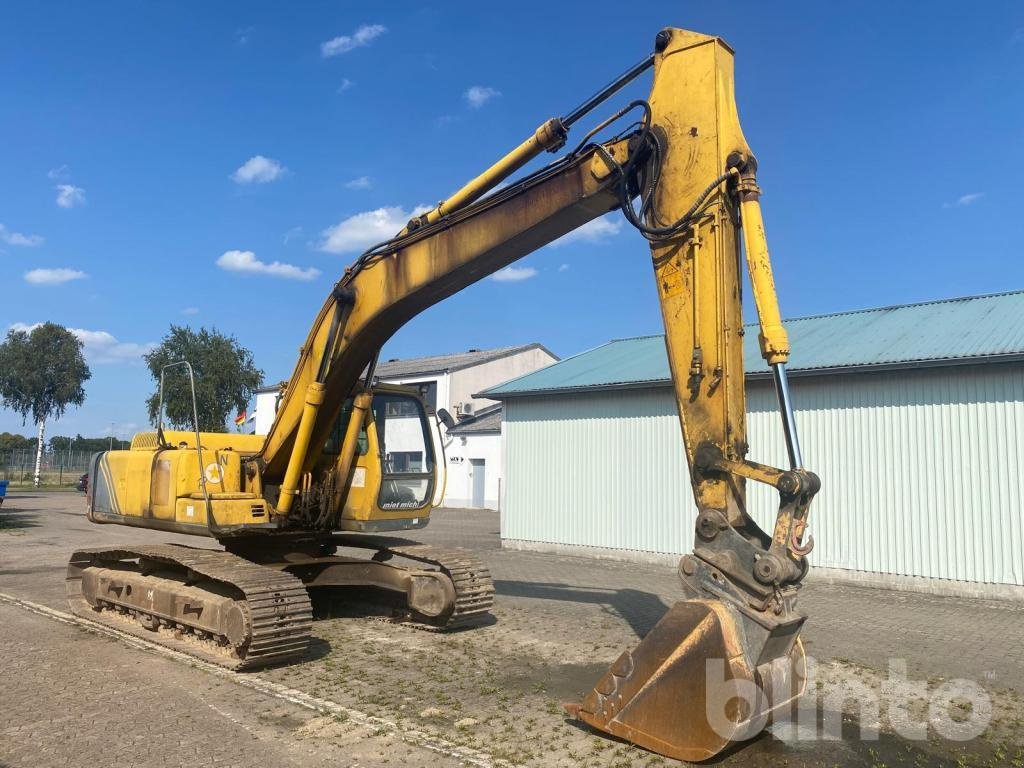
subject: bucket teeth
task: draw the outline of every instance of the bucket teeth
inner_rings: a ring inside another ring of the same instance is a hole
[[[661,754],[687,761],[703,761],[716,755],[733,742],[753,737],[764,728],[773,713],[788,706],[803,689],[803,650],[798,640],[791,644],[784,655],[755,666],[753,661],[761,656],[760,640],[747,637],[742,614],[720,601],[688,600],[677,602],[635,649],[622,653],[582,702],[563,705],[569,714],[595,728]]]

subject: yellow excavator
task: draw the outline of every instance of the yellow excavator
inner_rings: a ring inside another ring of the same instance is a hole
[[[404,619],[439,629],[466,627],[487,614],[495,592],[486,565],[466,551],[422,545],[385,535],[425,526],[440,496],[438,434],[423,401],[413,392],[374,381],[380,347],[414,315],[596,218],[618,209],[649,243],[692,488],[698,510],[694,550],[679,562],[684,596],[634,649],[624,652],[581,702],[565,705],[572,718],[675,759],[701,760],[757,733],[802,692],[804,655],[799,636],[805,617],[795,605],[812,543],[806,532],[808,509],[820,480],[803,467],[786,376],[789,343],[780,318],[759,202],[756,160],[741,131],[734,98],[733,51],[718,37],[670,28],[657,33],[654,52],[564,117],[548,120],[517,148],[432,210],[416,217],[396,236],[368,249],[344,272],[314,320],[267,436],[165,430],[160,416],[155,431],[135,435],[129,450],[102,452],[91,461],[89,520],[213,537],[223,550],[164,545],[85,549],[72,554],[67,577],[69,599],[76,612],[238,670],[297,660],[306,652],[312,617],[309,588],[368,586],[399,596]],[[741,298],[744,255],[760,323],[760,350],[774,373],[790,467],[782,470],[747,460]],[[613,112],[548,165],[500,189],[498,184],[542,153],[562,150],[570,127],[650,68],[654,70],[650,95]],[[774,529],[765,533],[746,512],[746,480],[773,485],[781,499]],[[601,302],[615,302],[615,276],[606,276],[607,290],[595,293]],[[180,380],[188,381],[192,370],[182,361]]]

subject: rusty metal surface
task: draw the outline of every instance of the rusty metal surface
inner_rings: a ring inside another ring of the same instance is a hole
[[[224,638],[225,649],[241,649],[248,639],[247,625],[251,622],[242,594],[219,594],[214,591],[216,584],[208,584],[206,588],[183,582],[171,572],[143,573],[121,563],[114,563],[112,568],[88,567],[81,572],[81,594],[93,609],[106,605],[115,609],[127,609],[135,613],[135,618],[148,629],[156,629],[164,622],[187,623],[194,631]]]
[[[468,550],[421,544],[404,538],[342,533],[325,536],[283,539],[273,542],[259,541],[230,543],[231,551],[264,567],[288,572],[309,587],[375,587],[404,596],[406,610],[392,616],[425,629],[452,630],[474,625],[486,619],[493,604],[494,587],[489,568],[484,561]],[[336,554],[337,546],[373,552],[370,558]]]
[[[262,567],[230,553],[168,544],[120,548],[85,549],[76,551],[69,561],[66,584],[69,603],[75,614],[129,632],[234,670],[251,669],[295,660],[306,653],[312,621],[312,608],[304,585],[289,574]],[[107,591],[95,604],[90,601],[91,570],[125,570],[124,587],[129,578],[138,588],[129,600]],[[224,594],[236,593],[244,600],[244,638],[238,643],[238,625],[233,610],[222,611],[226,623],[210,628],[203,617],[206,607],[201,595],[205,584],[212,607],[222,602]],[[167,601],[157,599],[159,594],[166,591],[170,573],[181,586],[183,603],[192,601],[190,611],[169,611]],[[161,569],[161,576],[148,575],[157,568]],[[152,595],[146,585],[152,579]]]
[[[732,743],[752,738],[766,726],[773,712],[787,709],[803,690],[803,646],[797,641],[786,655],[755,665],[760,650],[750,644],[742,616],[726,604],[710,600],[678,601],[634,650],[625,650],[582,702],[564,705],[568,713],[595,728],[670,757],[690,761],[709,760]]]
[[[395,556],[436,569],[450,581],[454,593],[452,603],[434,616],[411,617],[426,628],[453,630],[475,625],[486,619],[493,604],[494,587],[489,568],[484,561],[466,549],[441,547],[386,537],[348,534],[334,534],[330,540],[338,546],[376,549],[375,558],[387,562]]]
[[[433,623],[444,630],[456,629],[474,625],[485,619],[493,603],[494,587],[488,566],[481,560],[466,550],[443,548],[430,545],[415,544],[389,547],[386,551],[421,563],[434,565],[450,579],[454,592],[454,598],[450,611],[446,609]]]

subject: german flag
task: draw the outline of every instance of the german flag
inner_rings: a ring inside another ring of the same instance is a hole
[[[246,421],[247,417],[247,411],[244,409],[236,415],[234,422],[236,427],[241,428]]]

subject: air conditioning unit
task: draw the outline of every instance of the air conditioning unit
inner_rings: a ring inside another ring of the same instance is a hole
[[[474,405],[470,402],[456,404],[456,410],[457,416],[464,418],[472,416],[474,412]]]

